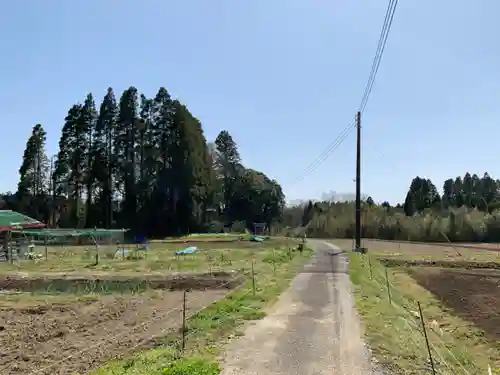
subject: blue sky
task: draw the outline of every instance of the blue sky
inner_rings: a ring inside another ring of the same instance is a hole
[[[2,136],[0,151],[0,191],[15,190],[25,143],[35,122],[43,124],[48,133],[48,153],[55,154],[62,124],[68,108],[91,91],[99,102],[111,85],[119,96],[126,87],[133,85],[150,97],[163,85],[202,121],[208,139],[212,141],[221,129],[228,129],[238,143],[245,164],[264,172],[281,183],[289,199],[320,197],[323,192],[354,192],[354,135],[350,136],[323,164],[305,178],[296,182],[301,174],[354,118],[367,80],[388,1],[284,0],[188,0],[176,1],[154,0],[88,0],[84,3],[64,0],[26,0],[21,2],[2,2],[0,6],[0,128]],[[497,0],[467,1],[404,0],[399,4],[375,86],[363,119],[363,159],[362,190],[378,201],[388,200],[394,202],[402,200],[412,178],[417,175],[429,177],[440,187],[446,178],[470,172],[482,173],[486,171],[499,178],[497,132],[500,127],[500,24],[497,20],[500,4]]]

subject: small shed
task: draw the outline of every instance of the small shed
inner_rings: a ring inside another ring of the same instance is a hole
[[[30,217],[22,214],[15,211],[9,210],[0,210],[0,260],[7,260],[8,256],[8,247],[12,230],[29,229],[36,229],[43,228],[47,225]]]
[[[10,210],[0,210],[0,233],[7,232],[17,229],[32,229],[43,228],[47,225],[30,217],[14,211]]]

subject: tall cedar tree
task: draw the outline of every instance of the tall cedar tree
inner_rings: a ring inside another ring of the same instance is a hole
[[[92,150],[93,152],[92,177],[95,179],[97,192],[96,199],[96,206],[100,208],[101,214],[96,222],[96,225],[108,228],[112,227],[113,219],[113,194],[114,190],[113,185],[113,175],[115,171],[113,140],[115,136],[118,110],[114,93],[112,88],[109,87],[100,107],[95,130]]]
[[[136,145],[138,133],[137,123],[138,121],[138,93],[136,87],[129,87],[122,95],[119,102],[119,111],[114,142],[114,151],[116,159],[116,186],[119,192],[123,197],[123,205],[120,211],[120,223],[125,227],[135,228],[135,216],[137,212],[137,164]]]
[[[47,202],[47,196],[49,187],[48,174],[48,159],[45,151],[46,133],[40,123],[33,127],[32,133],[27,142],[23,157],[22,165],[19,170],[20,179],[18,185],[18,189],[17,193],[20,209],[28,213],[37,219],[47,221],[49,218]]]
[[[81,216],[84,216],[85,227],[94,227],[97,222],[97,217],[98,213],[94,211],[94,206],[92,204],[94,195],[96,179],[93,172],[95,159],[95,151],[94,138],[96,130],[97,113],[94,100],[92,94],[88,94],[81,109],[80,118],[80,126],[85,130],[86,134],[82,136],[84,148],[84,175],[86,195],[85,210],[81,210],[85,213]]]
[[[231,208],[231,201],[235,193],[236,185],[239,177],[242,176],[241,159],[236,143],[227,130],[223,130],[218,135],[215,141],[216,151],[217,149],[216,169],[220,179],[222,180],[223,200],[222,212],[226,217],[228,224],[233,220],[236,215]]]

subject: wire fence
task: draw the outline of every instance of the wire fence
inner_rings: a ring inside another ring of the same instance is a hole
[[[105,353],[108,347],[120,346],[119,353],[101,359],[107,363],[114,360],[121,359],[128,356],[138,349],[150,348],[159,346],[169,353],[165,358],[165,366],[169,361],[181,358],[196,347],[196,343],[206,335],[206,324],[200,321],[207,309],[215,309],[210,312],[209,325],[212,330],[212,335],[222,336],[229,335],[234,327],[225,323],[233,321],[234,308],[230,308],[223,302],[220,307],[211,301],[200,307],[200,296],[192,297],[190,290],[184,290],[177,306],[162,314],[154,317],[150,320],[144,321],[114,335],[100,339],[80,351],[76,351],[65,357],[27,373],[30,375],[59,374],[71,372],[67,366],[73,371],[77,370],[69,363],[78,359],[79,363],[82,358],[92,357],[93,353]],[[228,290],[220,295],[218,300],[230,300],[233,306],[238,304],[238,300],[253,296],[256,301],[263,299],[262,293],[266,288],[276,284],[282,266],[289,263],[277,260],[255,266],[253,261],[248,268],[218,287],[227,286]],[[130,337],[136,332],[147,331],[153,324],[155,328],[153,334],[145,335],[138,341],[131,343]],[[296,253],[291,249],[285,253],[288,260],[292,261]],[[255,314],[254,318],[260,317],[258,312],[248,307],[240,306],[240,308],[248,309],[248,313]],[[81,363],[87,371],[96,365]],[[164,322],[163,328],[157,329],[161,322]]]
[[[407,340],[411,341],[420,358],[426,358],[425,371],[434,375],[456,375],[461,374],[470,375],[492,373],[490,365],[486,367],[478,365],[464,347],[463,342],[460,346],[447,330],[442,329],[439,323],[426,317],[426,305],[420,301],[412,299],[403,293],[396,285],[394,281],[396,273],[388,267],[383,266],[380,262],[368,254],[360,256],[363,260],[363,266],[368,272],[368,278],[379,290],[386,294],[386,302],[392,309],[391,315],[396,317],[401,324],[392,324],[390,329],[395,329],[400,337],[404,336]]]
[[[173,241],[159,242],[155,241],[140,243],[107,242],[111,237],[106,237],[104,242],[98,241],[89,245],[75,245],[70,242],[61,242],[57,244],[51,244],[39,245],[23,239],[23,244],[13,244],[5,251],[0,250],[0,270],[6,270],[48,272],[71,272],[90,267],[105,270],[144,272],[161,272],[208,271],[225,270],[232,269],[240,264],[244,264],[259,250],[272,248],[290,247],[295,245],[298,240],[286,238],[275,238],[260,242],[248,240],[233,240],[207,241],[203,240],[186,242],[180,241]],[[181,253],[188,248],[197,248],[193,253]],[[17,246],[19,250],[12,250]],[[72,236],[67,239],[72,240]]]
[[[37,375],[53,373],[63,364],[76,358],[81,357],[86,353],[96,350],[105,351],[107,345],[115,345],[136,331],[146,328],[152,324],[158,322],[165,321],[165,327],[148,336],[114,356],[107,358],[106,362],[121,358],[139,348],[153,346],[155,339],[163,338],[167,334],[169,334],[169,342],[168,346],[174,349],[179,353],[173,357],[180,357],[184,349],[182,343],[185,339],[187,332],[187,320],[205,309],[213,303],[209,303],[200,310],[190,314],[188,310],[190,306],[195,304],[197,297],[191,298],[189,291],[184,291],[177,307],[171,309],[165,313],[148,320],[135,325],[126,330],[112,336],[104,338],[81,350],[73,353],[44,367],[38,369],[31,372],[30,375]],[[223,299],[240,288],[236,288],[225,293],[222,297]],[[228,287],[232,282],[236,281],[236,278],[229,280],[225,283]],[[176,325],[172,326],[172,318],[179,320]],[[247,271],[244,276],[248,277],[250,275]],[[245,280],[241,285],[246,285]]]

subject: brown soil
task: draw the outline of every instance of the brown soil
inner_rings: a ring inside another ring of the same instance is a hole
[[[437,261],[461,261],[484,262],[500,262],[500,247],[496,244],[479,243],[475,245],[459,243],[448,244],[444,243],[431,243],[409,242],[388,241],[368,239],[362,239],[362,246],[368,248],[369,253],[379,256],[405,259],[418,260],[423,259]],[[353,240],[340,239],[331,241],[344,250],[352,250],[353,246]]]
[[[487,269],[500,270],[500,263],[496,262],[484,262],[462,261],[451,261],[439,260],[435,261],[427,260],[410,260],[391,258],[380,258],[379,260],[384,266],[389,267],[413,267],[417,266],[430,267],[449,268],[456,269]]]
[[[34,306],[28,308],[0,309],[0,374],[7,375],[48,374],[52,375],[83,374],[124,353],[141,348],[155,346],[154,336],[165,336],[169,330],[176,330],[181,327],[182,292],[162,292],[159,298],[150,298],[143,296],[123,297],[106,296],[96,301],[81,302],[70,304]],[[188,316],[198,310],[223,297],[224,291],[208,291],[201,292],[189,292],[188,297]]]
[[[434,294],[442,301],[444,305],[454,310],[456,315],[473,322],[475,325],[484,330],[487,335],[496,341],[500,340],[500,271],[494,270],[462,269],[446,269],[417,267],[408,270],[411,276],[422,286]]]
[[[54,273],[36,276],[11,275],[0,278],[0,290],[14,290],[26,292],[70,292],[74,293],[83,292],[94,292],[139,291],[149,289],[178,290],[232,289],[241,283],[243,275],[235,272],[228,273],[223,272],[207,274],[183,274],[171,276],[157,275],[126,275],[96,274],[92,275],[64,274],[58,274]]]

